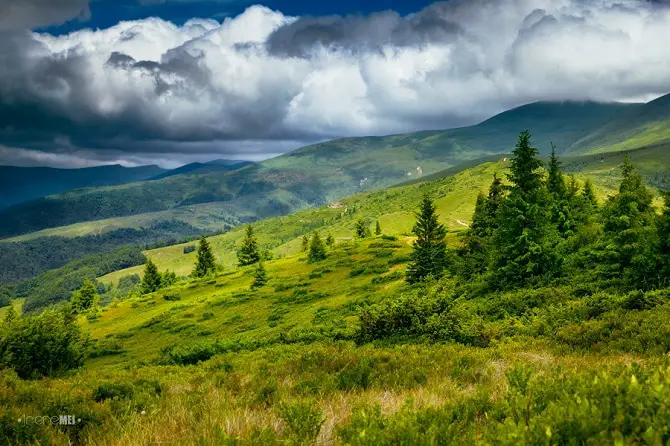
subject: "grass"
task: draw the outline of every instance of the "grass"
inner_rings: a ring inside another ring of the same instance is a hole
[[[94,349],[83,369],[68,376],[24,382],[8,371],[0,371],[0,402],[5,408],[4,434],[21,442],[99,444],[346,444],[537,444],[550,430],[556,444],[576,439],[578,433],[600,434],[601,445],[614,442],[618,428],[628,435],[651,435],[650,444],[662,444],[654,441],[668,415],[664,405],[670,362],[663,354],[614,347],[588,353],[550,336],[525,333],[536,324],[521,317],[492,322],[490,328],[501,333],[487,347],[413,342],[358,345],[353,342],[359,308],[408,291],[402,274],[412,238],[399,236],[397,240],[378,238],[340,242],[320,264],[306,264],[304,253],[266,262],[270,282],[252,293],[253,267],[232,270],[198,281],[186,281],[170,289],[111,303],[95,321],[82,317],[79,321],[91,335]],[[71,427],[28,426],[17,424],[14,420],[29,415],[54,414],[65,410],[84,421]],[[619,418],[608,415],[606,407],[632,407],[645,430],[655,419],[658,430],[636,434]],[[654,313],[667,316],[667,304]],[[515,337],[510,334],[514,327],[523,327]],[[379,277],[392,277],[389,281],[373,280]]]

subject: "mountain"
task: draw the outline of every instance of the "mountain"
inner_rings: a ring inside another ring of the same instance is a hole
[[[508,152],[513,148],[520,130],[529,129],[533,132],[535,145],[547,154],[553,141],[563,153],[599,128],[639,109],[639,104],[576,102],[549,103],[541,102],[516,108],[496,116],[475,126],[441,131],[427,131],[379,137],[346,138],[312,145],[258,164],[251,164],[230,172],[201,172],[202,166],[191,166],[193,174],[185,175],[176,174],[157,180],[106,188],[78,190],[22,204],[0,212],[0,238],[81,222],[178,209],[208,203],[217,203],[229,220],[239,223],[253,219],[285,214],[301,208],[317,206],[356,192],[385,187],[418,177],[422,177],[479,157]]]
[[[177,175],[193,175],[218,172],[227,172],[239,169],[253,163],[248,161],[220,160],[215,160],[205,163],[191,163],[169,171],[159,174],[149,179],[152,180],[157,180]]]
[[[165,172],[165,170],[155,165],[130,168],[117,165],[75,169],[62,169],[43,167],[26,167],[0,166],[0,209],[16,204],[41,197],[60,193],[73,189],[103,186],[111,186],[145,180]]]
[[[573,145],[568,151],[574,154],[601,153],[605,152],[627,150],[670,142],[670,95],[666,95],[646,104],[641,104],[631,107],[617,119],[609,121]]]

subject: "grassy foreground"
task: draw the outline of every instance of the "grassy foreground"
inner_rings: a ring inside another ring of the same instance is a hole
[[[259,290],[249,291],[254,269],[245,267],[199,281],[190,281],[156,293],[112,303],[98,318],[79,320],[91,334],[93,345],[84,369],[59,378],[25,382],[9,371],[0,372],[0,431],[7,444],[330,444],[664,444],[670,439],[670,361],[666,354],[670,348],[670,292],[660,292],[643,310],[625,311],[627,296],[611,296],[606,305],[596,297],[586,299],[569,286],[501,294],[497,302],[460,300],[456,305],[473,340],[470,344],[433,344],[425,340],[356,344],[358,309],[410,291],[402,275],[410,248],[408,237],[379,237],[366,240],[338,243],[323,263],[308,265],[303,253],[266,263],[270,282]],[[71,414],[82,420],[71,426],[25,424],[25,416]]]

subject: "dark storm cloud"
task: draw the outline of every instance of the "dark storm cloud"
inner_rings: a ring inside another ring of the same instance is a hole
[[[0,3],[0,31],[28,29],[62,23],[70,19],[78,17],[85,20],[90,15],[88,0],[2,0]]]
[[[419,46],[434,43],[449,44],[462,30],[458,24],[450,19],[449,9],[454,9],[450,3],[445,2],[433,5],[409,17],[403,17],[392,11],[377,13],[367,16],[356,16],[304,17],[286,26],[280,28],[270,35],[267,42],[268,49],[271,54],[292,57],[308,57],[315,48],[326,47],[355,52],[377,51],[386,46],[403,47]]]

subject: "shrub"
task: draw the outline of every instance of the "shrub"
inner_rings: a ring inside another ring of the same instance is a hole
[[[22,318],[16,321],[1,335],[0,344],[1,361],[6,366],[15,370],[20,377],[25,379],[56,375],[68,370],[74,369],[83,365],[87,343],[87,339],[70,314],[53,310],[49,310],[38,316]]]
[[[312,402],[306,401],[297,401],[299,402],[285,403],[280,404],[279,411],[281,416],[291,431],[293,435],[297,440],[310,442],[316,439],[324,422],[323,412]]]
[[[196,246],[194,245],[188,245],[183,248],[183,252],[184,254],[188,254],[196,251]]]
[[[163,295],[164,300],[169,301],[179,301],[181,300],[181,296],[179,294],[175,293],[167,293]]]

